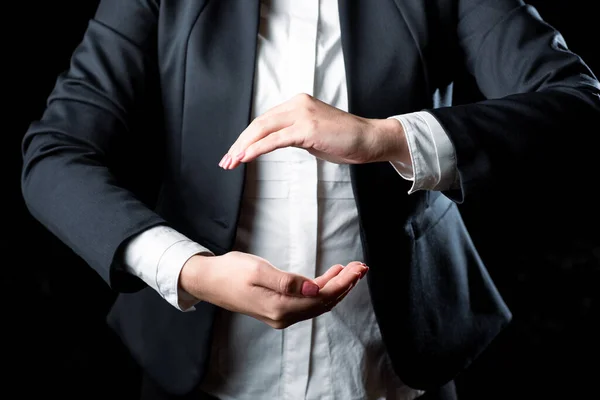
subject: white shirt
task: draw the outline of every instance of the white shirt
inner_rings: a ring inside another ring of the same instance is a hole
[[[329,313],[310,320],[297,323],[284,330],[276,330],[251,317],[222,310],[217,316],[211,358],[202,389],[222,400],[269,399],[362,399],[414,399],[423,393],[404,386],[392,371],[373,312],[366,281],[360,281],[345,299]],[[302,149],[285,148],[264,155],[247,165],[246,183],[234,249],[263,257],[279,268],[309,277],[319,276],[333,265],[363,259],[357,212],[350,181],[349,166],[330,163],[317,159]],[[257,46],[256,69],[252,113],[254,118],[299,93],[307,93],[342,110],[348,111],[347,90],[337,0],[275,0],[261,2],[261,18]],[[183,311],[179,305],[178,277],[183,264],[194,254],[211,252],[169,227],[159,226],[144,232],[133,239],[125,250],[125,264],[130,272],[142,279],[175,307]],[[443,129],[431,115],[424,111],[394,117],[402,123],[408,140],[412,164],[391,163],[403,177],[414,181],[409,193],[422,189],[439,190],[449,188],[455,180],[456,172],[453,148]]]

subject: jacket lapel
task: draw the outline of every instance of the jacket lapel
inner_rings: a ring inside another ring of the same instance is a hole
[[[206,214],[198,217],[210,223],[201,231],[193,233],[213,243],[216,251],[226,251],[233,242],[243,187],[245,168],[239,168],[233,171],[222,171],[217,165],[221,157],[249,122],[251,110],[260,4],[259,0],[207,1],[191,30],[188,44],[185,74],[181,148],[181,172],[183,176],[193,177],[194,185],[189,185],[186,190],[199,192],[182,196],[187,199],[201,199],[208,202],[200,207],[196,204],[192,209],[199,209]],[[404,13],[393,0],[381,0],[375,8],[369,0],[338,0],[347,80],[350,112],[361,116],[379,118],[420,110],[431,105],[423,60]],[[381,169],[382,179],[386,181],[391,178],[400,197],[405,197],[408,183],[399,178],[388,165],[379,164],[375,166],[353,166],[357,201],[368,201],[367,197],[379,197],[380,193],[368,181],[367,176],[373,176],[372,168]],[[205,190],[211,190],[211,196],[206,196]],[[362,195],[370,191],[371,195]]]
[[[232,171],[220,170],[218,162],[249,122],[252,100],[255,63],[256,43],[259,21],[259,0],[231,1],[208,1],[190,30],[185,63],[184,104],[181,136],[181,175],[192,178],[194,185],[185,185],[185,190],[199,192],[189,193],[182,198],[205,202],[201,205],[195,204],[191,209],[200,210],[204,214],[195,216],[206,223],[201,232],[193,232],[213,245],[215,251],[219,252],[228,250],[234,238],[242,191],[245,170],[243,166]],[[198,225],[191,223],[190,229]]]
[[[423,59],[416,41],[407,22],[411,19],[406,16],[406,10],[400,9],[394,0],[378,0],[375,7],[370,0],[339,0],[340,20],[345,65],[346,69],[350,112],[360,116],[372,118],[383,118],[421,110],[432,105],[432,97],[429,92]],[[406,196],[411,184],[399,176],[389,163],[371,163],[351,166],[351,174],[363,232],[363,246],[368,257],[369,243],[372,239],[369,233],[381,228],[382,221],[395,220],[399,227],[403,225],[409,210],[414,210],[416,203],[424,199],[421,195]],[[387,216],[371,215],[374,210],[387,210]]]
[[[407,5],[401,8],[397,5],[404,2],[389,0],[378,0],[376,7],[371,0],[338,0],[344,57],[346,69],[350,112],[364,117],[385,118],[395,115],[419,110],[431,105],[432,96],[428,95],[429,90],[424,62],[420,49],[423,44],[421,38],[415,38],[410,27],[411,16],[407,14]]]

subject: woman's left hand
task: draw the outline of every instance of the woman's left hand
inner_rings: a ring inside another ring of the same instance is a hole
[[[352,164],[386,161],[410,162],[410,157],[402,125],[396,119],[372,119],[359,117],[341,110],[305,94],[301,94],[288,101],[271,109],[255,119],[240,135],[218,165],[225,169],[232,169],[243,163],[251,161],[262,155],[283,147],[295,147],[304,149],[317,157],[330,162]]]

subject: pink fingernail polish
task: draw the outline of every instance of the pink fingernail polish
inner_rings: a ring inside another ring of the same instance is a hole
[[[233,161],[231,156],[228,154],[227,153],[227,158],[224,164],[224,168],[227,169],[230,167]]]
[[[302,286],[301,293],[302,291],[302,295],[307,296],[316,296],[318,293],[320,288],[317,285],[307,281],[305,281]]]
[[[223,168],[224,163],[225,159],[226,161],[227,155],[226,153],[222,158],[218,164],[219,167]]]

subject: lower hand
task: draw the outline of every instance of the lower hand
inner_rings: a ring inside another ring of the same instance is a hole
[[[382,161],[398,161],[410,164],[410,156],[402,125],[396,119],[371,119],[359,117],[343,111],[305,94],[301,94],[258,117],[243,131],[218,165],[225,169],[235,169],[240,163],[252,161],[261,155],[285,147],[295,147],[305,149],[316,157],[335,163],[355,164]]]
[[[312,279],[280,270],[261,257],[239,252],[231,252],[221,256],[193,256],[183,267],[180,277],[180,285],[185,291],[201,301],[206,301],[231,311],[246,314],[264,322],[274,328],[282,329],[302,320],[313,318],[330,310],[343,299],[362,277],[366,274],[368,267],[359,262],[353,262],[344,267],[340,265],[333,266],[322,276]]]

